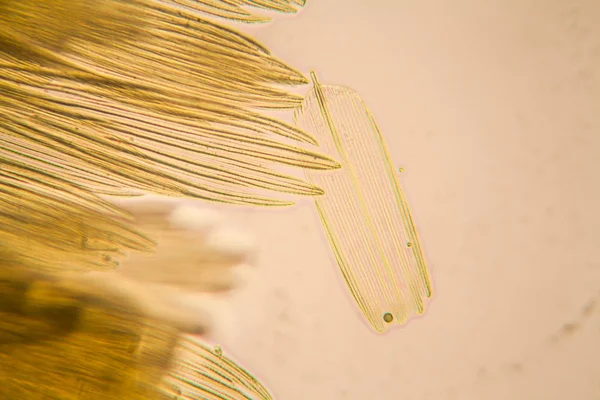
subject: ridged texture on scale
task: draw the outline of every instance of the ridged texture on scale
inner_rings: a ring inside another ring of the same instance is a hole
[[[307,171],[309,181],[324,188],[326,195],[316,199],[316,204],[340,268],[352,294],[369,323],[379,332],[385,332],[390,324],[405,324],[412,316],[424,313],[426,302],[432,295],[432,286],[420,243],[407,202],[399,183],[383,137],[372,115],[356,92],[344,87],[319,85],[313,73],[314,87],[295,114],[295,120],[298,127],[314,133],[327,153],[339,156],[343,166],[340,170],[319,174]]]

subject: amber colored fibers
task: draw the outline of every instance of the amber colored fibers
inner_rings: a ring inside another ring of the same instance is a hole
[[[0,219],[0,330],[0,399],[153,399],[174,345],[175,332],[154,321],[141,320],[125,295],[109,304],[106,294],[86,292],[67,271],[114,268],[121,250],[151,250],[153,242],[135,230],[126,215],[100,199],[97,194],[130,196],[148,192],[238,204],[291,205],[276,194],[316,195],[322,190],[293,176],[276,172],[276,164],[327,170],[338,166],[335,161],[304,146],[316,143],[309,134],[262,113],[257,108],[284,109],[298,105],[302,99],[280,88],[305,83],[306,79],[251,38],[207,17],[216,15],[232,21],[260,22],[265,19],[247,11],[245,5],[294,13],[301,0],[0,0]]]
[[[40,399],[85,399],[90,400],[113,399],[161,399],[156,386],[168,365],[175,342],[175,333],[160,324],[145,325],[140,319],[121,308],[106,307],[101,297],[82,296],[59,279],[28,272],[27,266],[20,265],[20,259],[4,248],[0,253],[0,372],[0,398],[33,400]]]

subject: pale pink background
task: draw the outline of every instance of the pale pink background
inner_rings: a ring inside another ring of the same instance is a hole
[[[400,179],[409,199],[435,283],[436,296],[426,316],[384,336],[375,335],[362,320],[340,276],[311,201],[278,211],[225,207],[230,217],[255,233],[261,243],[258,277],[235,298],[240,328],[222,341],[223,347],[267,385],[278,400],[329,399],[432,399],[600,400],[600,305],[582,318],[582,309],[600,295],[600,190],[600,2],[596,0],[506,0],[502,1],[436,0],[311,0],[298,16],[279,18],[274,24],[248,29],[283,59],[305,72],[315,68],[323,84],[343,84],[358,90],[372,110],[388,142],[397,167],[406,168]],[[573,333],[561,334],[564,324],[575,324]]]

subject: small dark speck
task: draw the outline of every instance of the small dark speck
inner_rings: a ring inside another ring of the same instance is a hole
[[[519,373],[523,371],[523,369],[522,364],[518,363],[513,363],[509,365],[509,367],[511,371]]]

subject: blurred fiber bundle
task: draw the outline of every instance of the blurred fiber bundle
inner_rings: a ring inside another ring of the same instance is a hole
[[[277,206],[293,204],[283,194],[317,196],[323,191],[295,176],[277,172],[278,165],[323,170],[338,168],[337,162],[315,151],[316,140],[306,132],[264,113],[259,109],[288,109],[299,105],[302,99],[283,88],[306,83],[307,79],[251,38],[222,24],[228,21],[255,23],[268,21],[247,8],[294,13],[304,0],[0,0],[0,347],[0,397],[10,399],[147,399],[164,397],[156,382],[178,362],[171,357],[180,333],[170,325],[147,321],[126,292],[109,303],[101,290],[91,290],[79,276],[86,271],[114,269],[124,251],[152,251],[156,243],[136,227],[131,215],[103,198],[107,195],[128,197],[151,193],[235,204]],[[245,398],[232,393],[199,395],[195,398]]]

